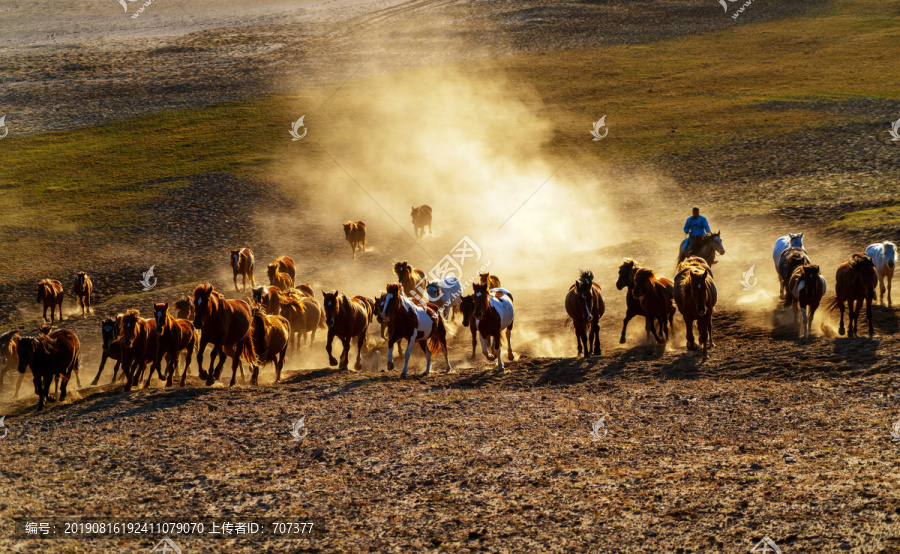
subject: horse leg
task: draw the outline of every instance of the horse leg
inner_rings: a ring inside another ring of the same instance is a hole
[[[219,380],[221,376],[227,357],[224,351],[224,345],[219,346],[218,359],[216,366],[215,371],[212,375],[214,380]],[[235,353],[235,360],[240,357]]]
[[[342,345],[342,351],[340,356],[340,360],[339,369],[344,370],[349,370],[349,359],[350,341],[350,337],[340,337]]]
[[[233,271],[233,282],[235,290],[235,292],[239,292],[239,289],[236,283],[236,280],[238,273],[237,271]]]
[[[492,340],[491,349],[493,357],[498,361],[498,371],[502,373],[506,371],[505,370],[500,351],[501,347],[501,333],[503,332],[498,329],[496,333],[491,337]]]
[[[281,373],[284,365],[284,362],[287,351],[286,349],[283,349],[279,355],[279,359],[275,362],[276,375],[275,384],[280,382]]]
[[[853,337],[857,335],[858,331],[858,311],[861,307],[861,303],[854,299],[850,299],[848,302],[848,337]]]
[[[486,358],[490,361],[494,361],[494,357],[492,353],[489,353],[486,342],[485,337],[483,333],[479,332],[479,338],[482,349],[482,351]]]
[[[893,273],[889,273],[887,276],[887,286],[888,306],[891,307],[892,305],[891,292],[891,288]]]
[[[208,378],[208,374],[203,368],[203,355],[207,345],[208,341],[201,336],[196,358],[198,366],[198,375],[200,379],[205,380]]]
[[[686,332],[687,346],[687,350],[692,351],[697,350],[698,346],[694,340],[693,327],[694,320],[693,318],[683,314],[683,318],[685,326]],[[698,318],[698,331],[701,331],[701,337],[702,335],[701,324],[701,320]]]
[[[510,324],[506,330],[506,335],[508,351],[508,361],[514,361],[514,355],[512,350],[511,339],[511,333],[513,325],[514,324]],[[585,345],[587,350],[590,345]],[[499,356],[499,349],[498,351],[498,358]]]
[[[236,380],[238,369],[239,364],[242,375],[243,380],[243,367],[240,358],[244,347],[240,343],[235,346],[235,351],[232,362],[232,376],[228,387],[232,387],[236,384]],[[224,353],[222,357],[223,363],[225,358]],[[251,377],[251,384],[253,384],[253,377]]]
[[[432,357],[431,353],[427,346],[427,340],[423,340],[418,342],[426,358],[426,369],[422,376],[423,377],[428,376],[430,373]]]
[[[838,295],[837,302],[840,312],[840,320],[838,332],[842,337],[845,333],[844,320],[844,313],[845,309],[843,299]]]
[[[583,352],[582,348],[583,344],[582,333],[583,335],[583,329],[579,328],[579,326],[573,321],[573,328],[576,339],[577,347],[577,352],[576,357],[581,356]]]
[[[14,396],[14,399],[18,397],[19,390],[23,380],[24,380],[25,374],[23,373],[21,374],[20,374],[18,379],[16,385]]]
[[[866,314],[868,326],[869,333],[869,337],[872,337],[874,334],[874,330],[872,318],[872,302],[874,294],[872,295],[867,295],[866,300]]]
[[[332,345],[335,334],[333,330],[329,328],[327,337],[326,342],[326,351],[328,355],[329,361],[330,366],[334,366],[338,365],[338,361],[334,357],[332,354]],[[393,369],[390,366],[389,369]]]
[[[472,340],[472,351],[471,358],[475,359],[476,355],[476,348],[477,336],[476,338],[477,332],[477,327],[474,321],[471,321],[469,326],[470,328]]]
[[[366,342],[367,336],[367,328],[359,335],[357,342],[357,355],[354,367],[357,371],[362,369],[362,365],[361,360],[362,360],[361,353],[364,346]]]
[[[408,371],[408,364],[411,354],[413,348],[416,342],[417,331],[413,331],[413,334],[409,338],[407,347],[404,354],[404,366],[400,376],[405,379]]]
[[[709,359],[708,352],[708,346],[709,328],[711,320],[711,314],[707,313],[706,315],[698,320],[698,329],[700,342],[702,346],[702,359],[705,361]]]
[[[591,336],[593,338],[589,341],[593,344],[593,353],[597,355],[601,355],[601,350],[599,336],[599,318],[594,318],[591,325]]]
[[[796,314],[799,310],[799,313],[802,317],[802,335],[805,339],[808,336],[809,320],[807,313],[807,309],[806,305],[796,302],[794,308]],[[801,304],[798,308],[797,304]]]
[[[38,410],[41,411],[43,408],[45,399],[50,402],[49,395],[50,384],[54,376],[48,374],[43,377],[43,383],[41,389],[41,393],[39,397],[39,406]]]
[[[97,374],[91,384],[91,386],[96,386],[98,383],[101,374],[108,358],[108,352],[103,352],[101,357],[101,361],[99,369]]]

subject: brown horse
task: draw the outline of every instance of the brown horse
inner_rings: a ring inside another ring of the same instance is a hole
[[[265,309],[267,313],[274,314],[278,314],[281,296],[280,294],[281,290],[276,286],[272,286],[264,287],[260,286],[252,289],[252,299],[254,304],[261,306]]]
[[[85,312],[89,313],[93,313],[91,306],[92,283],[88,275],[84,272],[78,272],[73,286],[73,291],[82,310],[82,316],[85,317]]]
[[[270,282],[270,286],[278,287],[282,291],[289,291],[293,286],[293,280],[289,274],[279,269],[279,263],[272,263],[267,266],[267,273]]]
[[[278,271],[286,273],[290,276],[292,284],[295,280],[296,276],[296,267],[294,261],[288,256],[281,256],[276,259],[274,263],[277,265]]]
[[[122,367],[126,375],[127,381],[124,390],[128,391],[133,386],[138,386],[148,363],[151,364],[150,376],[152,379],[153,366],[157,355],[158,337],[155,320],[142,318],[138,310],[130,309],[123,315],[120,333],[121,343],[123,351],[122,362]],[[159,378],[163,379],[160,372]],[[146,384],[149,385],[150,378]]]
[[[220,377],[226,356],[226,347],[230,347],[232,361],[232,375],[229,387],[235,384],[238,363],[242,360],[254,365],[256,359],[250,334],[251,316],[249,305],[243,300],[229,300],[213,289],[209,282],[196,287],[193,292],[193,296],[196,313],[193,325],[202,332],[197,356],[198,368],[201,379],[206,379],[207,386],[212,385]],[[212,344],[213,348],[210,357],[210,370],[208,374],[202,367],[203,355],[207,344]]]
[[[193,304],[190,298],[183,296],[182,298],[175,302],[174,306],[176,318],[192,320],[195,316]]]
[[[717,290],[710,268],[704,259],[699,257],[688,257],[679,265],[674,281],[674,296],[675,302],[684,319],[688,350],[696,350],[699,346],[694,342],[693,325],[696,319],[700,342],[703,349],[703,359],[708,360],[708,346],[714,346],[712,339],[712,320],[713,310],[717,300]]]
[[[18,356],[17,349],[18,345],[20,329],[15,329],[0,335],[0,394],[2,394],[4,380],[8,371],[18,368]],[[19,390],[25,374],[21,374],[17,381],[14,398],[18,397]]]
[[[807,263],[795,269],[787,284],[788,293],[783,303],[784,309],[794,305],[795,319],[799,319],[800,313],[802,313],[802,324],[801,333],[803,337],[808,337],[814,314],[820,303],[822,298],[826,291],[826,280],[820,273],[819,266]]]
[[[495,288],[500,288],[501,286],[499,278],[495,275],[493,275],[489,272],[485,272],[483,273],[479,273],[480,283],[483,285],[487,285],[489,290]]]
[[[278,309],[272,313],[282,315],[290,324],[289,342],[292,354],[295,347],[294,335],[297,335],[297,347],[299,348],[301,336],[305,345],[307,341],[307,333],[311,333],[309,344],[313,343],[317,329],[326,327],[322,310],[319,304],[314,298],[304,297],[302,299],[281,297]]]
[[[695,256],[703,258],[710,266],[716,263],[716,254],[724,255],[726,253],[721,238],[720,231],[698,237],[699,245],[696,246],[693,251],[688,252],[686,248],[680,248],[676,266],[688,257]]]
[[[429,233],[434,234],[431,230],[432,218],[432,208],[427,205],[422,205],[418,207],[412,207],[411,215],[417,240],[418,239],[425,235],[425,227],[429,227]]]
[[[349,243],[353,253],[354,261],[357,247],[360,248],[361,253],[365,253],[366,243],[366,226],[364,222],[360,221],[352,222],[353,221],[348,221],[343,224],[346,239]]]
[[[369,322],[371,318],[371,306],[363,299],[356,297],[351,299],[338,291],[334,290],[329,292],[322,291],[323,297],[323,309],[328,330],[326,349],[331,367],[339,364],[332,354],[332,343],[335,335],[341,340],[343,348],[340,358],[340,364],[339,369],[347,370],[349,365],[349,351],[351,338],[357,337],[357,358],[354,366],[356,370],[361,369],[361,353],[366,341]]]
[[[848,337],[858,337],[858,319],[864,300],[866,305],[866,314],[870,337],[874,335],[871,304],[875,296],[875,291],[877,283],[877,274],[874,262],[870,257],[862,253],[855,253],[847,261],[840,265],[836,273],[836,296],[830,303],[830,309],[840,308],[840,315],[839,334],[844,336],[844,301],[848,303],[849,318],[847,333]]]
[[[421,270],[413,268],[407,261],[398,261],[394,263],[393,270],[399,280],[404,294],[409,297],[419,299],[427,298],[426,288],[425,272]]]
[[[101,322],[102,351],[100,367],[90,386],[96,386],[108,359],[111,358],[116,361],[114,368],[114,374],[111,382],[115,382],[123,357],[122,341],[119,337],[121,330],[121,326],[123,314],[119,314],[114,318],[107,318]],[[127,372],[123,371],[123,376],[127,376]]]
[[[634,274],[638,271],[639,267],[636,261],[630,258],[626,258],[618,269],[618,278],[616,283],[616,287],[619,291],[627,287],[626,296],[626,311],[619,343],[623,345],[626,341],[625,335],[629,321],[636,316],[641,316],[645,318],[645,328],[647,339],[651,336],[650,326],[652,325],[652,319],[648,317],[641,307],[640,300],[633,295],[634,285]]]
[[[158,343],[156,359],[154,365],[161,379],[161,363],[163,356],[167,356],[166,381],[166,387],[173,387],[173,377],[177,369],[180,351],[186,351],[186,364],[180,383],[181,388],[185,386],[185,380],[193,355],[197,339],[195,330],[192,323],[186,319],[177,319],[171,316],[168,311],[168,303],[154,303],[154,316],[156,323],[156,331],[158,335]],[[152,367],[149,375],[152,377]],[[150,377],[147,383],[149,385]]]
[[[401,339],[408,339],[401,379],[405,378],[408,371],[408,364],[414,343],[418,342],[426,357],[425,377],[430,374],[432,356],[437,354],[443,350],[448,373],[452,373],[452,367],[449,361],[447,342],[447,329],[436,305],[430,303],[426,305],[415,303],[401,293],[399,284],[388,284],[381,314],[382,319],[389,324],[389,332],[387,362],[387,370],[393,370],[393,345]]]
[[[233,272],[233,279],[235,291],[239,291],[236,281],[238,275],[242,275],[242,284],[243,290],[246,290],[246,283],[249,277],[252,287],[255,286],[254,273],[254,257],[252,252],[248,247],[243,249],[230,251],[230,262]]]
[[[634,288],[631,295],[640,301],[640,305],[650,322],[650,330],[658,343],[665,343],[669,336],[669,326],[672,322],[676,309],[673,299],[674,295],[674,285],[672,281],[666,278],[657,278],[654,272],[647,268],[639,268],[634,275]],[[657,324],[660,331],[657,333]]]
[[[254,365],[251,380],[251,385],[258,385],[258,377],[261,370],[270,362],[275,362],[276,375],[275,382],[280,382],[281,372],[283,368],[288,344],[288,337],[292,335],[291,325],[286,318],[276,315],[266,315],[262,309],[254,308],[252,314],[251,334],[254,350],[258,360]]]
[[[501,341],[501,334],[505,329],[508,349],[508,360],[513,362],[514,358],[511,343],[511,333],[514,323],[515,313],[512,295],[507,290],[500,288],[487,290],[487,285],[481,284],[473,284],[474,293],[473,294],[475,307],[474,316],[477,321],[482,351],[486,358],[490,361],[498,360],[498,371],[505,371],[500,353]],[[488,352],[488,339],[490,343],[490,352]]]
[[[810,264],[811,261],[806,252],[802,247],[792,247],[787,248],[781,253],[778,264],[778,270],[780,285],[780,297],[782,301],[791,296],[787,289],[787,285],[792,276],[795,269],[805,264]]]
[[[379,295],[373,299],[373,313],[380,326],[380,337],[386,341],[389,339],[389,326],[386,321],[382,318],[381,313],[383,309],[387,292],[383,291],[379,291]],[[402,338],[396,341],[398,356],[402,355]]]
[[[474,315],[475,309],[475,303],[474,294],[461,297],[459,307],[462,318],[462,322],[463,326],[467,327],[471,330],[472,349],[471,358],[476,358],[476,348],[478,333],[478,323]]]
[[[49,399],[49,388],[54,376],[59,375],[62,379],[59,400],[64,402],[66,395],[68,382],[73,371],[77,372],[80,366],[80,342],[74,332],[65,329],[52,332],[48,335],[41,335],[35,338],[23,337],[18,340],[17,348],[19,373],[24,375],[26,368],[31,367],[35,389],[39,397],[38,411],[43,409],[45,399]]]
[[[599,339],[599,321],[605,311],[605,305],[599,284],[592,281],[594,277],[592,271],[582,271],[577,281],[570,287],[565,300],[565,306],[567,313],[573,324],[577,343],[578,355],[584,353],[584,357],[588,357],[592,354],[602,355]]]
[[[305,283],[296,286],[296,287],[289,290],[288,293],[295,293],[300,296],[315,297],[314,291],[309,283]]]
[[[63,319],[62,304],[64,296],[63,286],[59,281],[50,279],[43,279],[37,283],[37,297],[36,302],[39,303],[43,302],[43,320],[48,321],[46,314],[48,307],[51,309],[51,317],[49,320],[52,324],[55,320],[55,310],[57,305],[59,308],[59,316],[61,321]]]

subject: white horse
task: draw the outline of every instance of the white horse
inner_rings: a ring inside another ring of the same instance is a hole
[[[432,281],[427,283],[426,290],[429,302],[436,304],[442,311],[444,319],[455,320],[455,314],[458,310],[460,301],[462,294],[462,287],[457,277],[450,275],[438,281]]]
[[[888,306],[892,306],[891,299],[891,284],[895,266],[896,254],[896,246],[891,242],[885,241],[882,243],[876,243],[868,246],[865,252],[875,263],[880,286],[880,302],[884,304],[884,298],[885,290],[887,290]],[[885,277],[887,280],[887,285],[885,288]]]
[[[511,334],[515,315],[512,295],[506,290],[502,288],[495,288],[488,291],[487,285],[473,284],[475,309],[474,316],[478,323],[478,330],[483,353],[489,361],[498,360],[498,370],[504,372],[504,365],[500,354],[501,334],[505,329],[508,349],[508,360],[513,362],[514,358],[511,343]],[[487,344],[488,338],[490,342],[490,353]]]
[[[790,234],[779,238],[776,242],[773,251],[773,259],[776,270],[779,276],[780,290],[780,298],[784,299],[785,297],[787,283],[784,282],[780,273],[780,261],[782,253],[789,247],[795,247],[804,248],[802,242],[803,232],[796,234]]]

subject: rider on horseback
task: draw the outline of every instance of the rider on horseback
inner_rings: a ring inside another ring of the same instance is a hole
[[[684,232],[690,234],[683,243],[682,248],[685,253],[685,258],[695,254],[700,246],[702,237],[712,233],[706,217],[700,215],[700,211],[698,207],[694,207],[692,211],[693,215],[687,219],[684,228]]]

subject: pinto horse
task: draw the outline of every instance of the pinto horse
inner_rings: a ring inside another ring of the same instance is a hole
[[[696,247],[696,251],[688,252],[686,246],[680,249],[676,266],[682,262],[687,257],[695,256],[703,258],[707,263],[710,266],[716,263],[716,254],[724,255],[725,251],[719,230],[716,232],[700,237],[700,245]]]
[[[186,359],[185,368],[180,381],[180,386],[185,387],[185,380],[193,355],[197,340],[196,333],[192,323],[186,319],[177,319],[171,316],[168,311],[168,303],[154,303],[154,314],[158,339],[157,353],[154,365],[161,379],[160,369],[163,356],[167,356],[166,381],[166,387],[173,387],[173,377],[177,369],[179,354],[182,350],[186,352]],[[152,378],[152,367],[150,374]],[[150,377],[147,382],[149,386]]]
[[[289,344],[293,353],[295,347],[294,336],[298,335],[296,343],[298,348],[302,337],[304,345],[307,341],[307,333],[311,333],[309,344],[313,343],[317,329],[326,328],[321,307],[314,298],[304,297],[300,299],[281,297],[278,309],[271,313],[279,314],[289,322]]]
[[[875,297],[875,289],[877,282],[877,274],[873,259],[862,253],[855,253],[848,260],[839,266],[836,273],[836,296],[831,302],[829,307],[832,311],[835,307],[840,309],[839,335],[844,335],[844,301],[848,303],[849,318],[847,333],[848,337],[858,336],[858,319],[864,300],[866,305],[866,315],[868,323],[870,338],[874,333],[871,304]]]
[[[345,238],[349,243],[353,253],[353,257],[354,261],[357,247],[360,248],[361,253],[365,253],[366,243],[366,226],[364,222],[360,221],[348,221],[343,224],[343,228],[345,233]]]
[[[429,233],[434,234],[431,230],[432,218],[432,208],[427,205],[422,205],[418,207],[412,207],[411,215],[417,240],[423,236],[424,236],[426,225],[429,229]]]
[[[68,382],[73,371],[77,372],[80,366],[80,342],[75,333],[67,329],[62,329],[48,334],[35,337],[23,337],[18,340],[17,351],[19,360],[18,367],[19,374],[24,374],[27,367],[31,367],[35,389],[39,397],[38,411],[43,409],[45,399],[49,399],[50,384],[55,375],[59,375],[62,379],[59,400],[64,402],[66,395]]]
[[[85,317],[85,312],[90,313],[94,313],[91,307],[92,283],[88,275],[84,272],[78,272],[73,286],[73,291],[82,310],[82,316]]]
[[[658,278],[650,268],[639,268],[634,275],[634,288],[631,295],[640,301],[640,305],[650,322],[649,329],[658,343],[665,343],[669,337],[669,326],[673,321],[676,307],[673,301],[674,295],[674,285],[672,281],[666,278]]]
[[[270,362],[275,362],[276,375],[275,382],[280,382],[281,372],[283,368],[288,344],[288,339],[292,334],[291,326],[286,318],[276,315],[267,315],[261,308],[253,308],[252,315],[251,334],[254,351],[258,359],[254,365],[251,380],[251,385],[257,385],[260,371]]]
[[[786,292],[787,281],[782,280],[781,267],[781,261],[782,255],[787,249],[792,247],[799,248],[805,253],[802,240],[804,232],[796,234],[790,233],[777,239],[773,251],[773,259],[776,271],[779,275],[780,289],[780,298],[784,300]]]
[[[647,338],[651,337],[651,332],[650,327],[653,321],[652,318],[648,317],[641,306],[640,300],[633,295],[634,287],[634,276],[639,267],[636,261],[630,258],[626,258],[618,268],[618,278],[616,284],[617,291],[627,287],[626,294],[626,311],[619,343],[623,345],[626,341],[626,332],[629,321],[636,316],[641,316],[645,318],[645,329]]]
[[[100,367],[90,386],[96,386],[108,359],[111,358],[116,361],[114,368],[114,374],[111,382],[115,382],[123,357],[122,341],[119,337],[121,329],[123,314],[119,314],[114,318],[107,318],[101,322],[102,351]],[[127,377],[127,372],[123,371],[123,375]]]
[[[55,321],[55,310],[58,305],[59,311],[60,321],[63,317],[62,304],[64,296],[63,286],[59,281],[50,279],[43,279],[37,282],[37,303],[43,303],[43,319],[52,323]],[[49,306],[51,313],[51,318],[48,320],[46,313]]]
[[[710,269],[705,260],[699,257],[689,257],[680,264],[674,280],[674,299],[678,309],[684,319],[688,350],[697,350],[698,346],[694,341],[693,326],[696,320],[700,341],[703,351],[703,359],[708,361],[708,346],[715,346],[712,337],[712,322],[713,310],[717,300],[717,289]]]
[[[184,296],[174,303],[175,314],[176,318],[192,320],[195,316],[194,308],[191,299],[185,296]]]
[[[789,294],[787,285],[795,269],[805,264],[809,264],[812,262],[803,248],[791,246],[785,249],[780,256],[777,266],[781,288],[780,291],[780,297],[783,301]]]
[[[783,307],[787,308],[794,305],[795,319],[797,320],[802,312],[802,325],[801,332],[803,337],[808,337],[814,315],[826,291],[826,280],[820,273],[819,266],[806,263],[795,269],[788,282],[787,286],[789,293],[783,302]]]
[[[289,274],[280,270],[278,263],[272,263],[267,266],[267,273],[271,286],[277,287],[280,291],[289,291],[293,286],[293,281]]]
[[[140,317],[139,311],[135,309],[129,309],[122,318],[120,335],[123,352],[122,361],[122,366],[127,378],[127,382],[124,390],[129,391],[131,387],[139,384],[148,362],[151,364],[150,375],[151,379],[158,348],[158,334],[156,328],[157,324],[155,319],[147,319]],[[160,371],[159,378],[163,379]],[[150,378],[147,383],[149,387]]]
[[[426,286],[428,301],[434,303],[438,308],[442,310],[442,314],[445,319],[449,317],[452,322],[455,318],[455,314],[458,308],[462,291],[462,286],[459,281],[455,276],[450,275],[440,280],[428,282]]]
[[[500,351],[501,343],[501,333],[505,330],[508,349],[508,360],[513,362],[514,358],[511,343],[511,333],[514,323],[515,312],[512,294],[502,288],[488,289],[485,284],[473,284],[474,293],[473,294],[475,307],[474,316],[477,322],[482,352],[489,361],[498,360],[498,371],[505,371]],[[490,353],[488,349],[487,340],[490,340]]]
[[[579,356],[583,352],[585,358],[593,354],[601,355],[601,350],[599,338],[599,321],[605,311],[605,304],[602,297],[600,285],[593,282],[594,276],[591,271],[582,271],[577,281],[570,287],[565,300],[565,308],[574,328]]]
[[[238,275],[242,275],[242,284],[243,290],[246,290],[246,283],[249,277],[252,287],[255,286],[254,273],[254,257],[252,252],[248,247],[243,249],[230,251],[230,262],[233,272],[233,279],[235,291],[239,290],[236,283],[236,279]]]
[[[426,284],[424,271],[414,268],[406,261],[398,261],[394,263],[393,269],[399,280],[404,294],[409,297],[421,298],[425,298],[425,288]]]
[[[493,275],[489,272],[485,272],[483,273],[479,273],[480,283],[484,285],[487,285],[489,290],[495,288],[500,288],[501,286],[499,278],[495,275]]]
[[[322,291],[323,299],[323,309],[328,330],[326,348],[331,366],[338,365],[338,360],[332,356],[332,345],[335,335],[340,339],[343,347],[340,357],[339,369],[348,371],[350,340],[357,337],[357,355],[354,368],[357,370],[361,369],[361,353],[366,341],[368,326],[371,319],[371,305],[362,297],[349,298],[336,290],[328,292]]]
[[[449,361],[446,327],[437,307],[433,304],[422,305],[414,302],[400,292],[400,284],[387,284],[386,294],[381,313],[381,318],[389,324],[389,334],[387,360],[387,367],[389,371],[394,369],[393,356],[393,345],[401,339],[408,339],[401,378],[405,378],[408,371],[408,364],[414,344],[418,342],[426,357],[426,369],[423,376],[430,375],[432,355],[439,354],[443,348],[448,373],[452,373],[452,367]]]
[[[887,291],[888,307],[892,306],[891,293],[891,285],[896,262],[896,246],[891,242],[885,241],[882,243],[876,243],[868,246],[865,252],[873,261],[875,265],[880,287],[880,304],[884,304],[885,291]],[[887,285],[885,288],[885,280],[887,280]]]
[[[475,302],[474,295],[470,294],[461,298],[459,308],[463,320],[462,322],[463,326],[471,328],[472,351],[471,358],[476,358],[476,347],[478,332],[478,322],[474,315],[475,309]]]
[[[390,338],[388,323],[383,319],[381,314],[383,310],[385,300],[387,295],[386,291],[379,291],[379,295],[373,299],[373,313],[380,326],[380,337],[386,341]],[[402,337],[396,341],[398,356],[402,355]]]
[[[241,300],[229,300],[215,290],[209,282],[197,286],[192,293],[196,312],[193,326],[201,332],[199,348],[197,355],[198,370],[201,379],[206,379],[206,385],[210,386],[220,377],[226,358],[226,354],[232,356],[232,376],[229,386],[234,386],[239,362],[243,360],[253,365],[256,360],[250,333],[251,321],[251,312],[248,304]],[[210,369],[208,373],[202,368],[203,356],[207,344],[213,345],[210,357]]]

